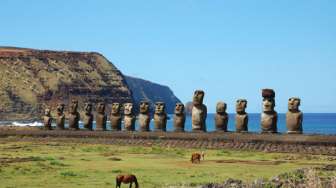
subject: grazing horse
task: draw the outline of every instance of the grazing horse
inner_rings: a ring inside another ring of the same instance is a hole
[[[199,163],[200,163],[200,162],[202,155],[199,153],[192,153],[191,160],[192,163],[197,163],[195,162]]]
[[[120,188],[121,184],[122,183],[126,184],[130,184],[129,188],[132,188],[132,184],[135,183],[135,188],[139,188],[139,187],[136,176],[131,174],[126,174],[128,175],[118,175],[116,178],[116,188]]]

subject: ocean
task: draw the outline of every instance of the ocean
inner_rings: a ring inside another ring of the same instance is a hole
[[[305,113],[303,120],[303,132],[306,134],[331,134],[336,135],[336,113]],[[250,132],[260,132],[260,113],[249,113],[249,121],[248,128]],[[0,125],[11,125],[9,124],[20,126],[28,126],[26,125],[35,126],[43,125],[39,122],[30,122],[8,121],[0,121]],[[278,130],[280,133],[284,133],[288,130],[286,130],[285,114],[279,112],[278,117]],[[207,131],[215,131],[214,118],[214,114],[208,114],[206,122],[207,126]],[[235,114],[229,114],[228,131],[235,131]],[[167,131],[173,131],[173,115],[169,115],[170,118],[167,123]],[[185,131],[191,131],[191,116],[187,116],[186,118]],[[150,126],[153,131],[154,125],[152,120]],[[110,129],[109,121],[107,124],[108,129]],[[136,121],[136,130],[139,127]],[[80,127],[83,127],[82,123],[80,123]]]

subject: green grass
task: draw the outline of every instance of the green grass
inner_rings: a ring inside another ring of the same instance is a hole
[[[70,143],[52,143],[22,142],[2,142],[0,146],[0,187],[8,188],[13,187],[47,187],[68,188],[115,187],[115,175],[122,173],[132,173],[136,175],[142,188],[161,187],[166,187],[169,185],[195,185],[212,182],[222,182],[228,178],[240,179],[247,182],[262,178],[270,178],[281,173],[288,172],[298,168],[331,164],[336,162],[328,161],[326,156],[313,156],[298,154],[288,154],[253,152],[249,151],[219,150],[202,150],[206,152],[205,160],[199,164],[190,164],[190,153],[201,150],[194,149],[172,148],[126,146],[102,145]]]

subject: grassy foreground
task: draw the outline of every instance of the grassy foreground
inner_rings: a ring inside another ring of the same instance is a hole
[[[190,153],[201,150],[179,148],[142,147],[138,146],[121,146],[97,144],[86,144],[51,142],[46,143],[38,141],[28,142],[9,142],[0,139],[0,187],[10,188],[19,187],[47,187],[68,188],[115,187],[115,176],[120,173],[132,173],[136,175],[142,188],[161,187],[168,187],[172,185],[197,185],[212,182],[222,182],[228,178],[240,179],[246,182],[249,182],[258,178],[270,178],[278,174],[290,171],[299,168],[317,166],[336,163],[326,156],[291,154],[268,153],[244,151],[222,150],[202,150],[206,152],[205,160],[198,164],[190,164]]]

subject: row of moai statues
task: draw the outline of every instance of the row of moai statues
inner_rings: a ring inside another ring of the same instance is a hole
[[[274,90],[270,89],[263,89],[262,92],[263,101],[262,104],[263,110],[261,114],[261,133],[277,133],[277,122],[278,118],[277,113],[274,109],[275,107],[275,94]],[[193,100],[192,117],[192,130],[197,132],[198,131],[206,131],[206,123],[207,109],[203,102],[204,95],[204,91],[200,90],[196,90],[194,94]],[[286,114],[286,119],[287,133],[292,134],[302,134],[302,126],[303,114],[299,109],[300,103],[300,99],[296,97],[293,97],[288,100],[288,111]],[[236,132],[248,132],[248,114],[246,113],[247,101],[246,99],[238,99],[236,102],[236,111],[235,122]],[[228,131],[227,127],[228,121],[228,115],[226,112],[227,107],[226,103],[222,102],[218,102],[216,106],[215,125],[216,131]]]
[[[263,103],[262,101],[263,111],[261,114],[261,133],[277,133],[277,122],[278,118],[277,113],[274,109],[275,105],[275,92],[271,89],[263,89],[262,91]],[[111,128],[113,132],[122,130],[122,116],[123,114],[124,126],[124,130],[129,131],[135,131],[135,126],[136,116],[134,112],[132,103],[126,103],[123,105],[124,109],[124,114],[121,113],[122,104],[113,102],[110,117]],[[193,97],[192,118],[192,132],[206,132],[207,107],[203,103],[204,95],[204,91],[200,90],[196,90]],[[303,117],[302,113],[299,109],[300,103],[300,99],[294,97],[289,99],[288,104],[288,111],[286,114],[286,122],[288,133],[302,133],[302,121]],[[238,99],[236,102],[236,111],[235,122],[236,132],[248,132],[248,115],[246,112],[247,100],[243,99]],[[167,114],[165,108],[165,103],[161,102],[157,102],[155,105],[154,120],[154,131],[166,131],[167,119]],[[215,125],[216,131],[228,131],[227,127],[229,117],[226,112],[227,104],[223,102],[218,102],[216,106]],[[150,106],[148,101],[141,101],[138,118],[140,132],[141,131],[150,131],[150,127],[149,125],[151,120],[150,111]],[[177,103],[175,107],[174,116],[174,131],[179,132],[183,132],[185,129],[185,120],[184,105],[181,103]],[[69,106],[69,129],[74,130],[79,130],[79,125],[80,115],[78,111],[78,102],[74,99]],[[105,111],[105,103],[98,103],[97,107],[96,122],[96,130],[101,131],[106,130],[107,117]],[[92,113],[92,104],[86,102],[84,109],[85,113],[82,119],[85,129],[92,130],[92,126],[94,117]],[[64,129],[65,118],[64,111],[64,104],[57,105],[56,125],[57,129]],[[51,129],[52,118],[50,114],[50,109],[45,109],[44,124],[47,129]]]
[[[112,106],[110,117],[109,116],[112,131],[122,131],[122,117],[124,121],[124,130],[129,131],[135,131],[135,126],[136,116],[134,112],[132,103],[127,103],[123,104],[124,110],[122,115],[121,109],[122,105],[119,103],[113,103]],[[167,116],[165,103],[161,102],[157,102],[155,105],[154,120],[154,131],[166,131],[166,128],[168,116]],[[140,112],[138,116],[139,126],[139,131],[150,131],[150,123],[151,119],[150,112],[150,105],[148,101],[142,101],[140,104]],[[70,130],[79,130],[80,113],[78,111],[78,101],[73,100],[69,106],[69,114],[68,118]],[[98,103],[96,109],[96,131],[103,131],[107,129],[106,125],[107,121],[107,116],[105,112],[105,108],[106,108],[104,103]],[[185,118],[184,109],[184,105],[181,103],[177,103],[175,109],[175,115],[174,119],[175,131],[184,131]],[[84,128],[88,130],[93,130],[93,123],[94,117],[92,113],[93,106],[89,103],[86,103],[84,109],[84,116],[82,119]],[[59,104],[56,109],[57,113],[55,118],[56,120],[56,128],[61,130],[65,129],[65,123],[64,104]],[[49,108],[47,108],[43,117],[44,127],[49,130],[53,129],[52,128],[52,121],[51,112]]]

